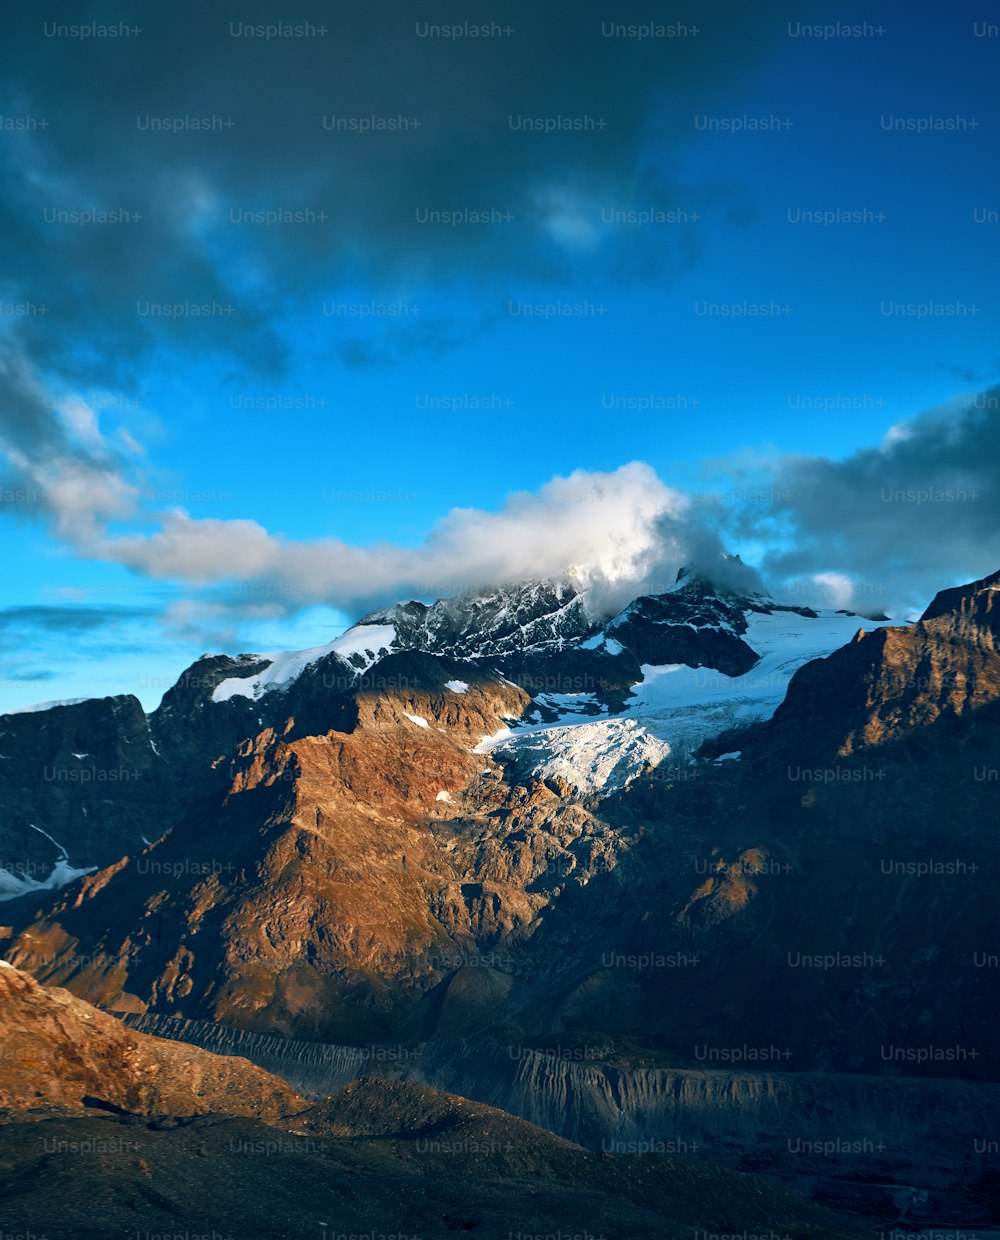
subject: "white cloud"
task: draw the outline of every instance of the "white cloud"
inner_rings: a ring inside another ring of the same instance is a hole
[[[52,402],[26,357],[9,343],[0,356],[0,448],[5,456],[11,483],[27,497],[22,515],[43,515],[52,523],[58,536],[78,549],[92,545],[108,521],[132,516],[137,506],[139,490],[124,477],[119,460],[101,434],[96,414],[88,403],[76,395]]]
[[[892,446],[905,440],[910,437],[911,430],[906,423],[898,423],[891,426],[883,437],[881,444],[883,449],[891,448]]]
[[[565,188],[550,186],[537,193],[536,204],[542,228],[548,236],[569,251],[590,252],[596,249],[601,238],[597,225],[598,211],[595,203]]]
[[[517,580],[572,576],[589,587],[595,607],[611,611],[640,593],[666,588],[682,564],[720,565],[720,551],[757,547],[773,593],[820,605],[897,614],[926,602],[935,589],[994,570],[1000,562],[997,510],[1000,499],[1000,430],[992,411],[997,398],[931,411],[894,428],[880,446],[860,450],[845,459],[751,454],[728,464],[733,476],[749,473],[763,502],[711,505],[664,484],[650,465],[636,461],[607,472],[578,470],[552,479],[533,492],[514,492],[497,512],[465,507],[445,514],[414,549],[388,543],[359,548],[332,536],[306,541],[289,539],[250,519],[198,519],[183,510],[144,510],[134,476],[136,457],[117,452],[102,435],[92,406],[80,398],[63,399],[55,407],[25,361],[16,355],[0,357],[0,444],[9,468],[3,484],[25,487],[28,498],[17,514],[47,519],[55,535],[81,557],[119,564],[138,574],[187,586],[189,599],[165,619],[174,629],[228,634],[234,624],[261,622],[323,604],[349,614],[406,597],[435,597]],[[151,524],[137,531],[117,533],[111,523],[141,516]],[[741,566],[733,585],[754,587],[753,572]],[[269,610],[247,610],[254,599]]]
[[[854,590],[854,584],[849,576],[834,572],[822,572],[811,575],[810,581],[822,606],[838,609],[852,609]]]
[[[254,520],[194,519],[181,508],[167,511],[159,531],[153,533],[104,538],[95,549],[97,557],[121,563],[154,578],[173,579],[205,584],[227,579],[244,580],[270,572],[275,568],[280,557],[281,544]]]
[[[19,484],[26,487],[29,495],[37,495],[39,508],[45,511],[53,523],[57,536],[84,552],[93,545],[107,521],[129,517],[135,512],[139,491],[122,477],[113,465],[65,453],[38,457],[10,448],[6,455],[16,471]]]
[[[544,484],[537,493],[515,492],[499,512],[456,508],[433,528],[421,546],[411,550],[390,544],[358,549],[332,537],[304,543],[280,538],[252,520],[194,519],[182,510],[169,511],[156,533],[103,538],[94,553],[151,577],[176,579],[204,587],[229,582],[269,582],[276,597],[302,606],[316,601],[350,609],[374,601],[391,601],[405,593],[440,594],[520,579],[564,576],[571,566],[598,591],[633,594],[653,572],[672,574],[684,559],[684,526],[690,502],[663,483],[649,465],[633,463],[607,473],[579,471]]]
[[[84,399],[73,396],[59,403],[58,408],[64,424],[79,441],[92,448],[101,446],[103,442],[96,413]]]

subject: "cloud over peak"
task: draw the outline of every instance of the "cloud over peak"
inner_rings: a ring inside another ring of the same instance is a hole
[[[672,580],[696,540],[689,528],[690,500],[664,484],[649,465],[637,461],[608,472],[576,471],[543,484],[537,492],[515,492],[496,513],[474,508],[453,509],[433,527],[420,545],[411,549],[385,543],[363,549],[331,537],[302,543],[271,534],[255,521],[198,520],[179,510],[168,513],[156,533],[106,538],[95,552],[148,576],[172,578],[201,586],[229,582],[256,583],[293,607],[323,602],[353,612],[410,594],[438,596],[523,579],[564,577],[573,567],[597,595],[631,597],[645,587]]]

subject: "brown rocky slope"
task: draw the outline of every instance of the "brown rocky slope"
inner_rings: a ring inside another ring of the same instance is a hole
[[[168,1041],[128,1030],[121,1022],[60,989],[44,988],[28,975],[0,961],[0,1029],[3,1035],[0,1056],[0,1111],[23,1112],[38,1110],[83,1111],[94,1108],[126,1113],[189,1116],[220,1112],[272,1121],[282,1120],[305,1109],[307,1104],[282,1081],[243,1059],[217,1056],[182,1043]]]

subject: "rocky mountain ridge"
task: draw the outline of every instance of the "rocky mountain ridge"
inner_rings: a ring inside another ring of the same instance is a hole
[[[684,702],[666,726],[656,727],[661,705],[655,691],[646,712],[654,722],[639,719],[635,761],[621,775],[640,772],[680,747],[690,749],[706,738],[676,725],[679,715],[689,721],[700,698],[711,699],[705,710],[707,732],[723,730],[742,711],[766,717],[777,703],[795,665],[817,651],[826,653],[853,634],[854,617],[829,612],[836,631],[811,634],[825,625],[811,609],[780,605],[757,593],[738,594],[685,573],[667,594],[641,597],[610,619],[590,615],[586,593],[570,582],[533,582],[426,605],[413,602],[373,614],[324,648],[278,655],[206,655],[186,671],[147,717],[134,696],[99,699],[0,716],[0,899],[62,884],[76,874],[135,852],[226,795],[228,762],[267,731],[283,736],[351,732],[358,724],[358,701],[376,695],[405,698],[413,657],[433,656],[440,690],[456,701],[465,683],[490,687],[502,696],[504,681],[523,694],[483,737],[512,729],[545,731],[536,765],[563,767],[578,789],[600,790],[601,764],[636,727],[597,729],[584,746],[583,772],[574,769],[576,754],[549,753],[545,744],[572,740],[546,730],[546,725],[633,716],[651,667],[706,669],[703,683],[689,686]],[[765,692],[753,685],[745,702],[737,690],[761,658],[751,624],[781,615],[801,618],[807,649],[764,676]],[[425,659],[413,678],[435,677]],[[647,733],[667,744],[647,743]]]
[[[363,1053],[401,1062],[419,1083],[467,1093],[549,1125],[577,1119],[616,1141],[662,1140],[679,1098],[690,1098],[686,1131],[709,1141],[700,1107],[723,1108],[714,1137],[734,1159],[749,1155],[745,1114],[764,1132],[772,1094],[822,1144],[808,1108],[871,1126],[885,1118],[865,1097],[911,1116],[896,1138],[909,1150],[920,1135],[919,1112],[952,1114],[956,1133],[991,1123],[981,1108],[998,1078],[990,968],[996,967],[993,822],[1000,749],[994,577],[937,598],[920,622],[906,626],[707,593],[700,582],[634,605],[586,636],[525,653],[566,676],[588,667],[591,680],[566,691],[524,683],[504,656],[476,657],[405,648],[383,614],[318,651],[202,660],[147,720],[116,700],[2,719],[29,764],[31,736],[48,737],[50,754],[79,741],[74,710],[109,719],[111,755],[137,747],[168,773],[163,800],[101,794],[141,848],[108,834],[103,863],[56,891],[30,891],[3,903],[2,953],[25,972],[136,1022],[204,1022],[221,1037],[336,1045],[333,1071],[353,1073]],[[923,1183],[949,1209],[949,1175],[982,1214],[996,1172],[957,1149],[942,1163],[910,1164],[899,1150],[874,1161],[848,1151],[836,1174],[856,1184],[884,1175],[895,1217],[904,1217],[898,1196]],[[779,1168],[781,1131],[773,1131],[771,1171],[805,1177],[820,1195],[830,1189],[820,1161]],[[101,841],[86,802],[52,801],[79,840]],[[45,784],[29,766],[12,770],[36,789],[32,812],[42,817]],[[738,641],[754,652],[749,671],[722,670]],[[582,1058],[564,1063],[543,1053],[554,1045]],[[641,649],[677,662],[640,663]],[[18,803],[12,792],[4,822],[17,821]],[[546,617],[567,599],[545,595]]]
[[[141,738],[152,761],[191,771],[168,825],[144,804],[143,845],[57,892],[7,901],[6,952],[16,964],[112,1009],[214,1020],[259,1032],[347,1043],[470,1033],[507,1022],[522,1036],[649,1040],[689,1059],[698,1037],[728,1046],[740,1029],[787,1047],[794,1067],[994,1077],[987,1023],[969,1001],[978,983],[973,961],[989,944],[989,909],[976,882],[952,883],[949,898],[965,915],[950,919],[934,885],[895,911],[920,849],[949,848],[928,794],[914,777],[913,752],[935,728],[958,729],[933,762],[958,762],[975,752],[988,772],[997,762],[995,730],[984,726],[995,690],[989,585],[971,587],[915,626],[878,627],[819,660],[804,661],[799,637],[861,629],[856,617],[813,616],[752,600],[729,619],[765,649],[754,668],[771,666],[792,685],[772,720],[744,723],[739,761],[691,760],[675,741],[710,714],[689,689],[703,696],[722,683],[729,718],[748,678],[682,664],[648,666],[631,710],[616,716],[594,694],[533,696],[487,663],[421,651],[393,650],[358,637],[314,660],[288,659],[295,676],[255,697],[216,691],[263,661],[212,660],[206,685],[179,685]],[[882,1060],[882,1047],[907,1041],[914,1018],[942,1031],[956,1003],[966,1052],[938,1062]],[[990,865],[982,822],[990,784],[969,778],[955,805],[965,827],[963,865]],[[672,593],[689,622],[697,607],[720,619],[736,603],[688,580]],[[876,770],[868,757],[881,710],[905,739]],[[969,707],[928,714],[945,674],[960,675]],[[323,684],[324,671],[349,650],[359,661],[351,692]],[[938,671],[916,697],[894,700],[900,667],[912,679],[929,658]],[[780,1015],[750,1003],[763,978],[784,998]],[[896,874],[876,872],[871,853],[849,842],[878,839]],[[790,967],[789,960],[852,960],[858,967]],[[253,732],[216,754],[226,728]],[[33,728],[79,707],[24,717]],[[566,595],[551,594],[543,606],[562,609]]]

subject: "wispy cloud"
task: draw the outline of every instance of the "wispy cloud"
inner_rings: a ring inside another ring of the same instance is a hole
[[[122,462],[100,434],[95,413],[79,398],[68,399],[65,404],[51,398],[21,352],[12,346],[0,351],[0,446],[8,468],[3,476],[4,510],[15,516],[41,516],[52,524],[59,538],[82,547],[92,544],[103,525],[110,520],[130,516],[135,511],[138,489],[125,480]]]

